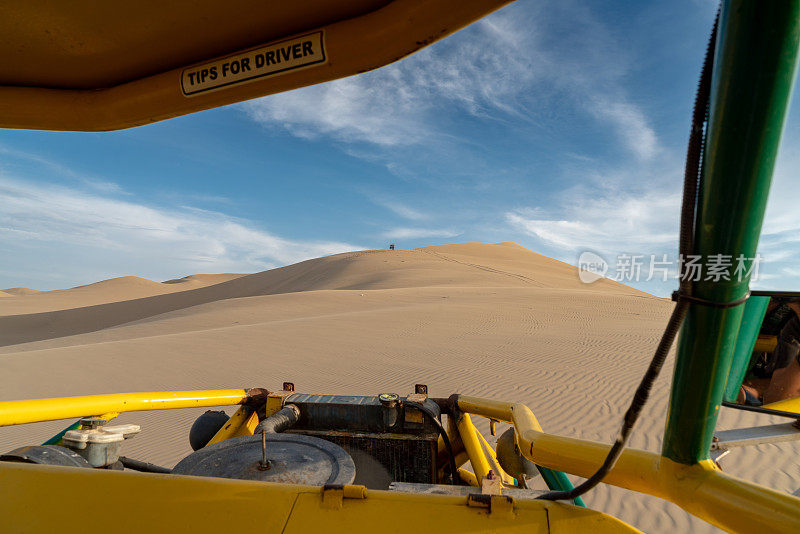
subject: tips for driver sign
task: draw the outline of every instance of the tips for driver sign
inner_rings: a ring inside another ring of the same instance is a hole
[[[181,76],[181,87],[184,95],[188,96],[229,86],[241,84],[303,67],[326,62],[326,56],[324,48],[323,34],[321,31],[283,41],[207,63],[185,69]]]

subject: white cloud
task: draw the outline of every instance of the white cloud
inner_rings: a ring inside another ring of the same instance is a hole
[[[760,267],[759,283],[753,285],[766,289],[800,290],[800,212],[797,208],[797,200],[800,196],[800,183],[797,179],[797,170],[800,166],[800,139],[797,132],[792,131],[784,138],[778,157],[759,245],[759,252],[763,257],[763,262]],[[790,123],[794,115],[790,113]]]
[[[619,135],[625,144],[640,160],[651,160],[660,150],[658,140],[655,132],[650,126],[646,117],[641,109],[629,102],[609,100],[605,97],[594,98],[594,103],[590,108],[591,113],[598,119],[607,120],[614,125]]]
[[[534,122],[554,104],[580,109],[612,129],[631,153],[641,159],[651,158],[658,151],[658,140],[642,109],[628,99],[623,78],[627,69],[624,54],[612,35],[584,6],[558,4],[543,6],[521,3],[506,8],[401,62],[357,76],[271,96],[243,104],[243,109],[255,120],[272,126],[279,125],[298,137],[309,138],[328,136],[347,143],[365,143],[382,148],[441,143],[452,137],[440,123],[449,112],[465,112],[476,117],[513,118]],[[555,32],[570,36],[569,44],[553,44]],[[570,28],[551,29],[551,24],[566,21]]]
[[[221,213],[189,208],[161,208],[68,188],[32,184],[27,182],[0,178],[0,248],[5,248],[4,267],[22,277],[52,268],[60,272],[57,278],[76,282],[95,281],[93,276],[130,274],[163,279],[184,273],[205,272],[251,272],[328,254],[362,248],[352,244],[337,242],[293,241],[257,228],[252,224]],[[20,285],[25,280],[13,280],[9,285]],[[24,249],[26,254],[14,254]]]
[[[292,92],[279,94],[243,105],[252,118],[260,122],[282,125],[293,134],[302,138],[312,138],[322,135],[330,135],[347,142],[363,141],[382,146],[413,144],[419,141],[420,132],[415,118],[404,113],[410,106],[401,88],[392,88],[390,80],[384,80],[383,86],[367,84],[365,78],[358,77],[341,80],[332,84],[319,85]],[[380,109],[381,113],[369,113],[373,109]]]
[[[411,220],[424,220],[429,218],[428,215],[417,210],[400,202],[383,200],[374,200],[375,203],[388,209],[401,217]]]
[[[390,230],[382,234],[382,237],[390,239],[407,239],[430,238],[436,237],[439,238],[452,238],[461,234],[452,230],[442,229],[416,228],[399,227]]]
[[[520,209],[506,213],[505,218],[512,226],[553,246],[570,251],[576,251],[589,248],[607,253],[633,252],[647,254],[655,254],[674,247],[677,240],[677,224],[680,202],[679,194],[649,194],[634,196],[617,192],[604,196],[595,193],[582,197],[572,192],[564,196],[570,199],[558,209],[559,216],[549,216],[542,210]]]
[[[622,253],[641,254],[646,257],[668,253],[672,259],[677,252],[680,186],[675,178],[678,170],[656,164],[633,171],[592,174],[586,171],[584,186],[561,192],[548,207],[521,208],[506,212],[504,216],[507,223],[516,230],[533,237],[552,254],[573,263],[579,252],[588,249],[602,254],[609,260]],[[800,290],[800,211],[796,206],[800,191],[796,168],[800,168],[800,144],[796,134],[789,133],[779,154],[759,245],[760,262],[758,280],[753,281],[753,287],[767,289]],[[669,189],[664,188],[670,183],[675,184]],[[638,182],[638,188],[630,187]]]
[[[478,22],[470,31],[473,39],[462,39],[460,46],[448,46],[424,49],[412,57],[379,70],[340,80],[271,96],[243,104],[244,108],[255,121],[281,125],[297,137],[310,138],[325,134],[346,142],[364,142],[384,147],[424,144],[441,132],[433,126],[435,114],[444,111],[443,106],[453,104],[475,115],[483,114],[486,109],[514,110],[508,103],[532,75],[527,55],[508,53],[509,47],[519,46],[514,30],[505,19]]]
[[[80,181],[87,186],[98,191],[99,192],[105,194],[129,194],[118,184],[114,182],[99,180],[84,178]]]
[[[69,179],[79,184],[106,194],[129,194],[118,184],[114,182],[81,175],[55,161],[39,155],[0,144],[0,154],[7,156],[3,162],[0,162],[0,170],[8,172],[9,162],[13,160],[24,161],[26,169],[29,169],[31,164],[35,167],[39,167],[46,170],[48,173]]]

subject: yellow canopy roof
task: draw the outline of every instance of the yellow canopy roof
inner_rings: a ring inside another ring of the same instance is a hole
[[[20,0],[4,3],[0,26],[0,127],[9,128],[94,131],[126,128],[365,72],[392,63],[452,33],[504,5],[511,0],[327,0],[194,2],[186,0],[141,0],[131,3],[84,0]]]

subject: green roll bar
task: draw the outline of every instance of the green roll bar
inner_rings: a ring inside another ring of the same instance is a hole
[[[696,253],[704,260],[721,253],[735,261],[741,255],[747,259],[755,256],[772,175],[796,73],[800,32],[800,0],[757,2],[746,0],[727,0],[722,5],[718,38],[714,59],[706,150],[697,211]],[[744,306],[721,308],[692,303],[680,333],[662,454],[678,463],[693,464],[708,457],[714,429],[729,373]],[[707,278],[705,271],[701,279],[694,284],[694,295],[713,302],[730,302],[745,297],[749,288],[750,273],[716,281]]]
[[[740,390],[741,385],[751,366],[752,355],[771,297],[761,296],[751,296],[745,305],[734,349],[732,362],[726,383],[723,399],[728,402],[735,402]]]

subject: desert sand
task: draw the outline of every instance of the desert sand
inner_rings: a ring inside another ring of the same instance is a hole
[[[539,255],[515,243],[469,243],[392,251],[362,251],[329,256],[255,274],[198,275],[162,283],[128,276],[71,289],[43,292],[18,287],[0,292],[0,400],[142,391],[248,387],[278,388],[283,381],[293,381],[298,391],[339,394],[411,393],[414,383],[426,383],[433,397],[460,393],[524,402],[531,407],[547,432],[612,442],[624,411],[662,332],[673,303],[609,280],[582,285],[573,266]],[[665,501],[602,485],[584,498],[589,506],[616,516],[648,532],[711,532],[716,530]],[[143,432],[127,443],[125,455],[171,467],[189,452],[188,429],[201,410],[125,413],[117,421],[141,424]],[[732,452],[721,465],[733,474],[791,493],[800,486],[799,445],[779,444]],[[657,452],[660,448],[672,368],[671,359],[632,438],[632,446]],[[43,441],[65,426],[64,421],[0,428],[0,452]],[[771,418],[723,409],[719,429],[779,422]]]

